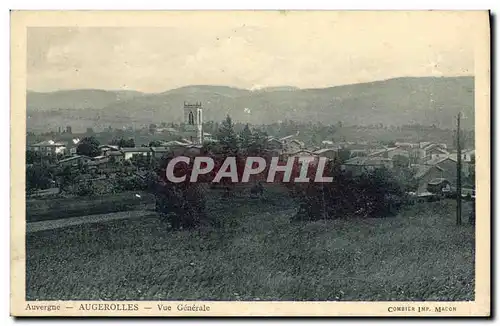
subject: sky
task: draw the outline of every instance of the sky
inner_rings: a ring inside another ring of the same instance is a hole
[[[248,89],[278,86],[293,86],[301,88],[317,88],[373,81],[405,76],[450,76],[473,75],[475,34],[474,21],[468,14],[453,12],[209,12],[164,13],[160,19],[157,14],[148,27],[141,19],[139,26],[129,26],[131,22],[100,27],[84,25],[59,27],[29,27],[27,31],[27,89],[38,91],[85,88],[150,92],[160,92],[188,85],[224,85]]]

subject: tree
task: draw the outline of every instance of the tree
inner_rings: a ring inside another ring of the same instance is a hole
[[[134,139],[131,138],[123,142],[123,146],[120,147],[123,147],[131,148],[135,147],[135,143]]]
[[[236,154],[238,150],[238,141],[234,129],[232,121],[229,115],[227,115],[226,119],[222,122],[219,128],[217,137],[219,141],[220,146],[223,153],[229,156]]]
[[[148,156],[138,155],[132,157],[131,162],[133,165],[139,168],[145,168],[149,167],[150,161],[150,160]]]
[[[92,196],[96,194],[96,188],[92,182],[90,181],[83,181],[85,182],[80,182],[76,185],[75,194],[79,196]]]
[[[41,156],[39,152],[37,151],[27,150],[26,153],[26,164],[32,164],[41,162]]]
[[[326,168],[327,175],[333,177],[334,182],[328,183],[316,183],[312,181],[304,183],[287,183],[291,195],[300,206],[299,213],[293,218],[301,220],[313,220],[358,217],[384,217],[394,215],[401,207],[404,201],[404,188],[386,169],[378,169],[369,173],[365,173],[359,176],[353,176],[347,172],[341,170],[339,162],[330,162]]]
[[[68,188],[68,186],[72,184],[77,174],[70,166],[66,166],[62,168],[58,174],[59,178],[59,186],[61,191],[69,189]]]
[[[158,140],[153,140],[155,141],[151,141],[149,144],[149,147],[159,147],[161,146],[161,142]]]
[[[212,222],[207,215],[205,211],[205,207],[206,199],[204,194],[205,190],[203,186],[197,183],[193,183],[189,182],[189,178],[184,182],[178,183],[166,182],[165,169],[172,157],[164,157],[158,163],[156,170],[156,174],[150,174],[146,176],[146,182],[148,190],[154,194],[156,199],[156,209],[164,219],[164,221],[169,223],[173,230],[194,228],[204,224]],[[174,175],[178,172],[185,173],[188,166],[177,165],[174,169]],[[157,181],[162,180],[162,182]]]
[[[118,138],[120,139],[116,139],[112,140],[111,144],[119,146],[121,148],[130,148],[135,147],[135,143],[134,139],[130,138],[129,140],[125,140],[124,138]]]
[[[120,147],[122,147],[121,144],[122,146],[125,140],[122,138],[116,138],[112,140],[110,144],[113,145]]]
[[[26,167],[26,188],[28,193],[34,190],[39,189],[44,189],[49,188],[52,182],[47,166],[45,166],[38,164],[34,164],[36,165]]]
[[[249,148],[253,140],[252,137],[252,132],[249,127],[248,122],[243,129],[240,134],[240,147],[241,147],[243,151],[248,151]]]
[[[86,137],[81,140],[78,144],[77,149],[77,154],[79,155],[83,155],[93,157],[98,156],[100,153],[99,149],[100,143],[95,137],[91,136],[90,137]]]
[[[248,151],[249,155],[252,156],[257,156],[261,155],[263,151],[267,148],[268,134],[260,130],[255,130],[252,135],[252,140],[249,146]]]

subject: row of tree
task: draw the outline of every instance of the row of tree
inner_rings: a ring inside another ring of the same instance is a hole
[[[402,205],[409,182],[399,180],[387,170],[377,170],[372,173],[355,176],[341,169],[341,160],[329,161],[326,170],[326,176],[332,176],[334,181],[330,183],[283,183],[283,187],[289,190],[281,196],[291,196],[300,207],[300,211],[295,218],[303,220],[329,219],[344,217],[382,217],[395,214]],[[217,223],[217,221],[209,221],[205,209],[205,195],[203,186],[199,183],[190,183],[188,177],[184,183],[175,184],[169,182],[164,178],[166,165],[171,158],[164,158],[158,168],[158,176],[164,181],[156,184],[154,189],[157,199],[157,208],[174,228],[194,228],[204,223]],[[267,145],[267,135],[264,131],[257,129],[252,129],[246,124],[240,132],[235,131],[230,116],[220,123],[216,135],[218,142],[204,145],[204,154],[208,153],[215,157],[223,159],[229,156],[235,156],[244,159],[248,156],[260,156]],[[178,167],[179,175],[189,174],[189,170],[192,166]],[[301,166],[296,162],[292,174],[292,178],[298,176]],[[397,161],[401,166],[399,170],[405,170],[408,166],[408,161],[403,162]],[[220,183],[229,184],[223,178]],[[316,172],[312,167],[308,173]],[[412,178],[408,173],[404,178]],[[310,175],[310,180],[314,180],[314,176]],[[345,160],[349,153],[345,153]],[[207,182],[212,178],[208,176]]]

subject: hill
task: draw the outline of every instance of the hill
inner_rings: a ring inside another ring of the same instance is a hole
[[[29,110],[38,111],[60,109],[101,109],[111,104],[128,100],[134,97],[142,95],[142,93],[135,91],[111,91],[95,89],[83,89],[79,90],[64,90],[46,93],[30,91],[27,92],[27,109]]]
[[[291,87],[273,87],[257,91],[253,91],[223,86],[214,86],[206,85],[188,86],[156,94],[147,94],[136,92],[123,92],[92,90],[63,91],[51,93],[28,93],[28,129],[36,129],[71,124],[74,128],[92,127],[97,128],[110,126],[119,127],[126,125],[138,126],[165,121],[181,121],[183,101],[203,102],[205,120],[222,120],[228,113],[236,121],[259,124],[288,119],[292,120],[328,123],[340,121],[348,125],[362,125],[371,124],[398,125],[416,123],[428,125],[435,125],[442,128],[453,128],[456,115],[460,109],[466,118],[463,122],[464,127],[471,129],[474,125],[474,77],[403,77],[388,80],[318,89],[298,89]],[[96,109],[74,111],[79,108]]]

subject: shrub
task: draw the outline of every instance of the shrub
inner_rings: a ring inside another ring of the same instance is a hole
[[[141,179],[137,176],[127,176],[129,177],[124,177],[118,178],[116,182],[116,186],[119,191],[136,190],[145,190],[147,186],[145,181]]]
[[[299,204],[299,212],[294,218],[301,220],[308,220],[331,219],[349,217],[383,217],[396,214],[404,200],[404,192],[402,187],[390,174],[387,170],[379,169],[369,173],[365,173],[359,176],[354,176],[340,170],[339,166],[331,165],[327,168],[334,181],[330,183],[317,183],[311,182],[290,185],[290,194]]]
[[[355,191],[357,195],[355,201],[357,210],[355,214],[364,217],[383,217],[393,215],[397,212],[402,205],[405,196],[404,194],[403,187],[386,169],[378,169],[370,173],[364,174],[354,180]]]
[[[79,196],[92,196],[96,194],[96,190],[92,183],[93,182],[81,182],[77,184],[74,190],[74,193]]]
[[[156,209],[161,215],[165,221],[169,223],[174,230],[195,228],[203,224],[208,222],[207,216],[205,210],[206,199],[204,195],[203,185],[199,183],[190,183],[187,177],[185,182],[177,183],[173,183],[166,180],[165,170],[169,161],[173,156],[161,158],[156,175],[147,174],[146,181],[147,189],[155,195],[156,201]],[[180,173],[185,174],[191,167],[178,164],[174,170],[174,174]]]
[[[156,203],[156,209],[162,216],[165,221],[169,223],[174,230],[183,229],[192,229],[197,227],[208,220],[205,211],[205,197],[200,185],[192,183],[184,183],[176,184],[168,183],[166,184],[158,184],[155,191]]]
[[[52,184],[50,173],[48,167],[45,165],[41,165],[37,164],[35,165],[26,167],[26,188],[28,193],[29,193],[38,189],[44,189],[49,188]]]

